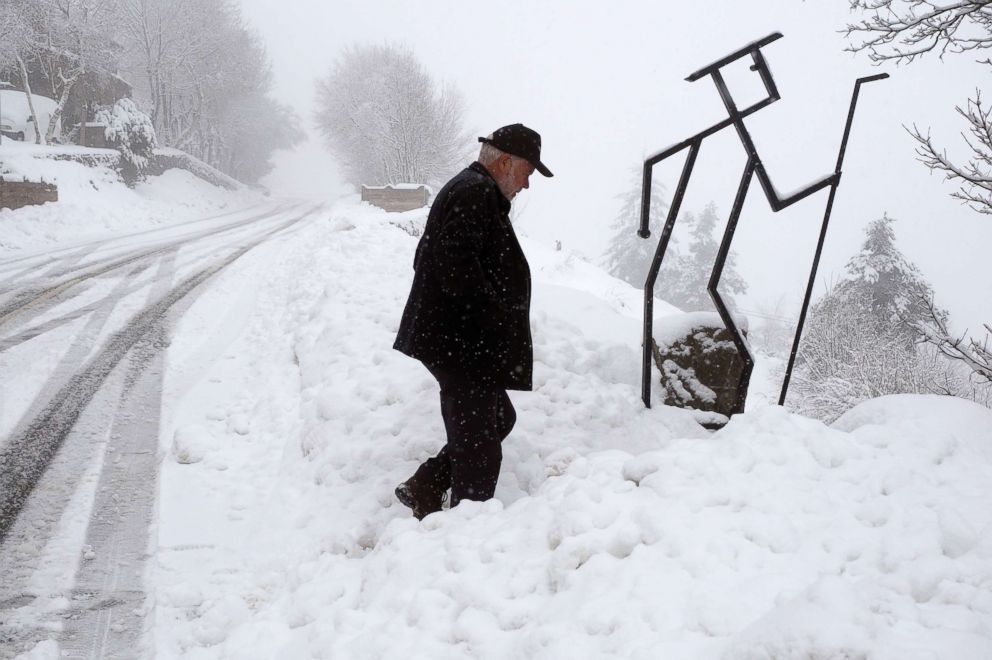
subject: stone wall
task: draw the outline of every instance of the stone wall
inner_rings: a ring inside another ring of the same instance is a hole
[[[17,209],[26,206],[58,201],[58,192],[55,184],[21,181],[8,181],[0,177],[0,208]]]
[[[94,152],[88,153],[61,153],[57,152],[36,156],[53,160],[77,162],[90,167],[98,167],[103,166],[119,172],[120,166],[120,156],[119,152],[111,150],[107,150],[99,153]]]
[[[427,206],[429,195],[427,186],[407,187],[399,187],[395,188],[391,186],[373,187],[362,185],[361,200],[369,203],[388,212],[404,212]]]

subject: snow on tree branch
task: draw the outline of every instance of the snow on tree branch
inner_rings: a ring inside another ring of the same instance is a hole
[[[921,162],[932,171],[943,172],[946,180],[961,182],[961,188],[951,196],[963,201],[979,213],[992,214],[992,122],[990,118],[992,109],[983,106],[980,91],[976,90],[974,99],[969,99],[965,108],[956,107],[957,111],[968,123],[968,134],[961,133],[971,152],[971,158],[963,165],[956,164],[947,154],[945,150],[934,145],[929,131],[925,134],[915,126],[907,131],[919,143],[916,151]]]
[[[906,63],[928,53],[935,52],[942,58],[945,53],[962,53],[992,47],[992,12],[988,7],[992,0],[966,0],[946,5],[941,5],[923,0],[850,0],[851,10],[869,13],[869,18],[848,25],[844,33],[853,40],[848,50],[855,52],[866,51],[873,62],[895,61],[899,63]]]
[[[941,58],[948,53],[970,53],[992,47],[992,0],[965,0],[945,5],[923,0],[850,0],[851,9],[869,14],[868,18],[848,25],[845,31],[851,43],[847,51],[865,52],[873,62],[909,63],[929,53],[937,53]],[[992,123],[989,109],[983,106],[980,90],[963,107],[955,107],[966,123],[967,129],[962,136],[970,151],[970,157],[963,163],[949,157],[945,149],[934,144],[928,130],[926,134],[915,126],[906,129],[918,144],[917,153],[922,163],[933,171],[943,172],[947,180],[959,182],[962,187],[952,195],[980,213],[992,215]],[[992,62],[987,58],[979,61],[992,66]]]
[[[116,102],[112,108],[101,110],[96,114],[96,121],[105,125],[105,136],[108,142],[121,153],[122,163],[122,172],[126,181],[131,184],[141,179],[157,144],[155,132],[151,118],[139,109],[131,99],[125,98]]]
[[[928,312],[927,317],[910,325],[918,332],[919,342],[934,345],[943,356],[962,363],[985,383],[992,383],[992,347],[989,343],[989,337],[992,333],[992,324],[983,325],[989,334],[980,342],[973,338],[967,338],[966,334],[956,337],[949,332],[945,318],[943,318],[930,297],[921,300]]]

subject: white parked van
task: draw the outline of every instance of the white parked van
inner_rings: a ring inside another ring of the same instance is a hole
[[[31,114],[26,95],[22,90],[0,90],[0,129],[5,137],[24,141],[35,142],[36,135],[34,123],[30,120]],[[32,93],[32,103],[39,116],[39,123],[38,127],[42,135],[46,133],[50,118],[58,104],[52,99],[36,93]],[[56,136],[61,133],[60,121],[56,126]]]

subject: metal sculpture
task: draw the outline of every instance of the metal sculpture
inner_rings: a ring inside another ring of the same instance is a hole
[[[645,160],[643,172],[641,215],[638,235],[645,240],[651,236],[649,229],[652,171],[656,164],[685,149],[689,150],[644,287],[644,322],[642,376],[642,398],[646,407],[651,407],[651,353],[654,287],[695,162],[704,139],[730,126],[734,126],[747,154],[747,161],[707,287],[709,293],[745,366],[738,388],[734,414],[742,412],[754,361],[743,335],[719,293],[718,287],[752,177],[756,175],[773,211],[777,212],[829,186],[830,191],[801,312],[778,405],[784,403],[812,291],[836,191],[841,178],[841,170],[860,88],[863,83],[888,78],[888,73],[859,78],[855,84],[838,157],[834,172],[783,198],[774,188],[744,122],[744,118],[781,99],[774,80],[760,49],[782,37],[782,33],[772,33],[696,71],[685,79],[690,83],[708,76],[712,78],[728,114],[727,118],[691,137]],[[750,70],[758,72],[768,96],[743,109],[737,108],[720,70],[748,54],[753,60]]]

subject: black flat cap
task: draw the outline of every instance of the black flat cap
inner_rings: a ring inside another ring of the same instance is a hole
[[[479,137],[478,141],[483,143],[490,144],[501,151],[521,158],[529,162],[545,177],[553,177],[552,172],[540,161],[541,145],[541,137],[537,132],[521,124],[517,123],[499,128],[490,137]]]

